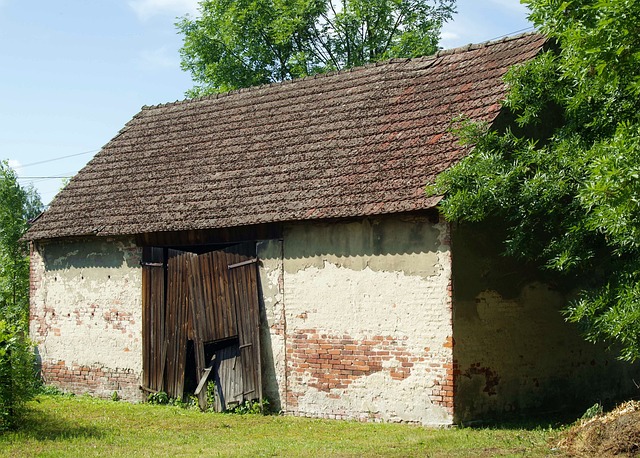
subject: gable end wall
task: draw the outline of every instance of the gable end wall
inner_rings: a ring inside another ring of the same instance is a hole
[[[458,366],[456,381],[455,422],[503,419],[508,415],[517,416],[530,413],[537,415],[564,413],[580,414],[597,402],[609,406],[619,400],[639,395],[635,380],[639,380],[640,366],[616,360],[617,352],[607,350],[604,345],[588,343],[574,324],[566,322],[562,314],[575,287],[558,277],[543,275],[535,267],[498,254],[502,251],[503,224],[496,221],[491,223],[460,225],[453,230],[454,339],[456,343],[454,355]]]

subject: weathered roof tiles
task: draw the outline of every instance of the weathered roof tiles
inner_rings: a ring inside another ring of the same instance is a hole
[[[465,153],[447,131],[452,119],[460,115],[491,122],[497,115],[506,89],[501,79],[509,66],[534,58],[544,44],[544,38],[534,33],[495,42],[440,52],[434,56],[416,59],[399,59],[342,72],[152,107],[144,107],[70,182],[28,232],[29,240],[88,235],[125,235],[154,232],[232,227],[271,222],[395,213],[430,208],[439,200],[425,197],[423,186]]]

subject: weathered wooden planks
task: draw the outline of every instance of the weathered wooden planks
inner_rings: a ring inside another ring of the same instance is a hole
[[[193,255],[174,250],[168,250],[167,295],[165,321],[165,339],[166,351],[164,377],[164,390],[169,396],[181,399],[184,393],[184,381],[188,335],[188,327],[190,307],[190,290],[186,282],[189,274],[189,255]]]
[[[214,251],[198,255],[188,252],[155,248],[146,249],[156,270],[152,270],[151,263],[144,268],[143,277],[143,384],[151,391],[165,391],[171,397],[182,398],[184,394],[185,372],[188,340],[193,340],[197,382],[209,370],[218,390],[216,409],[225,410],[230,403],[237,404],[249,399],[261,399],[261,384],[258,290],[255,259],[245,253],[247,247],[235,246],[222,251]],[[200,407],[206,407],[206,390],[201,390],[198,395]],[[215,355],[215,365],[208,370],[210,358]],[[166,272],[158,267],[166,266]]]
[[[261,380],[259,326],[259,306],[257,292],[257,279],[256,264],[246,263],[250,258],[239,254],[230,254],[228,261],[229,283],[233,293],[233,301],[238,323],[239,337],[239,348],[241,357],[243,382],[242,399],[262,399]]]
[[[242,394],[243,386],[243,371],[240,362],[240,352],[236,341],[234,344],[223,347],[216,351],[216,355],[213,380],[216,385],[216,389],[215,410],[219,412],[224,411],[243,402],[244,398]]]
[[[211,252],[192,257],[190,266],[191,272],[190,277],[193,290],[193,305],[195,309],[199,327],[199,334],[203,341],[209,342],[227,339],[238,334],[233,300],[229,286],[229,277],[226,271],[227,255],[223,252]]]

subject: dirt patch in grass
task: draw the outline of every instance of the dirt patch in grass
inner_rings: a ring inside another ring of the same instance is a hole
[[[609,413],[599,415],[587,420],[583,420],[568,430],[558,446],[571,456],[582,457],[590,457],[594,456],[605,457],[631,457],[640,456],[640,401],[630,401],[621,405]]]

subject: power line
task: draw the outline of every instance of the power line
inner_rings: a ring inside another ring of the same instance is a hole
[[[24,176],[20,177],[17,177],[18,180],[23,180],[42,179],[62,179],[71,178],[71,176]]]
[[[20,168],[23,168],[48,163],[60,160],[79,156],[97,152],[100,149],[94,149],[96,150],[92,150],[74,154],[50,159],[42,161],[32,163],[24,165],[20,165]]]
[[[72,178],[79,171],[77,170],[69,170],[61,172],[57,175],[53,175],[31,176],[24,176],[18,175],[17,179],[40,180],[52,179],[61,178]]]
[[[512,36],[529,31],[531,31],[535,29],[535,25],[534,27],[533,25],[528,27],[504,34],[497,37],[492,38],[487,41],[493,41],[506,37]]]

